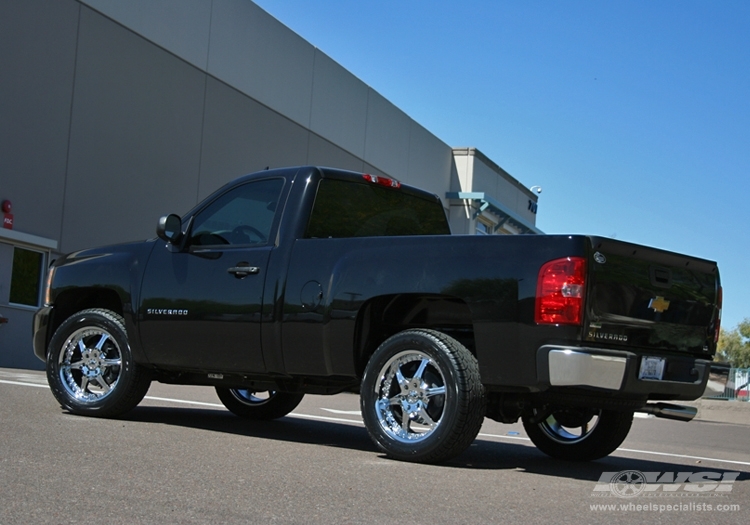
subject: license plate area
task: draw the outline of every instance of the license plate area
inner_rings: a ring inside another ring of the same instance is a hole
[[[659,381],[663,379],[666,360],[665,358],[657,357],[642,357],[638,378],[642,380],[655,380]]]

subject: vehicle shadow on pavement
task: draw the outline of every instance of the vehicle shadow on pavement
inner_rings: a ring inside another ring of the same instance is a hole
[[[134,422],[153,423],[227,433],[241,436],[343,448],[375,452],[376,448],[370,439],[364,427],[334,422],[312,420],[289,416],[270,421],[244,419],[224,410],[168,407],[139,406],[120,419]]]
[[[739,472],[738,481],[750,481],[750,474],[746,466],[718,468],[701,463],[690,465],[674,462],[649,460],[612,455],[598,460],[588,462],[568,461],[550,458],[531,445],[518,445],[478,439],[461,455],[445,464],[450,467],[477,469],[512,469],[533,474],[537,474],[595,482],[599,481],[604,472],[620,472],[632,470],[642,472],[695,472],[708,471],[720,473]]]
[[[381,453],[371,441],[364,427],[328,421],[319,421],[294,417],[286,417],[272,421],[255,421],[243,419],[223,410],[140,406],[121,419],[127,421],[192,428],[255,438],[307,444],[369,452],[383,461],[393,461]],[[467,450],[457,457],[436,467],[443,468],[488,470],[516,470],[533,474],[597,482],[604,472],[620,472],[630,470],[645,472],[694,472],[707,471],[724,473],[741,471],[737,481],[750,481],[750,472],[745,468],[717,468],[699,464],[687,466],[683,463],[678,463],[611,456],[593,462],[579,462],[558,460],[548,457],[529,444],[508,443],[477,439]]]

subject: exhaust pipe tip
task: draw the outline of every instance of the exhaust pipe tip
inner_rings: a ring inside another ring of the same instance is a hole
[[[654,415],[656,417],[687,422],[692,420],[697,414],[697,408],[689,406],[676,405],[665,403],[655,403],[645,405],[636,411]]]

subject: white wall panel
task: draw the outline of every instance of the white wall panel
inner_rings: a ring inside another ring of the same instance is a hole
[[[533,200],[523,193],[520,192],[516,192],[517,200],[516,209],[518,214],[532,224],[536,224],[536,214],[532,213],[529,209],[529,200]]]
[[[451,191],[469,192],[472,191],[473,157],[465,153],[463,149],[459,149],[454,155],[454,163],[456,171],[458,186],[457,188],[451,188]]]
[[[214,0],[211,18],[211,32],[209,49],[208,72],[244,93],[309,129],[310,121],[314,52],[314,47],[252,2],[240,0]]]
[[[443,199],[451,184],[452,149],[412,119],[411,123],[408,174],[403,182],[426,190],[436,194]]]
[[[409,141],[411,126],[411,119],[404,113],[374,90],[370,88],[368,98],[367,121],[364,158],[365,162],[380,169],[387,174],[400,180],[405,178],[408,174],[409,150]]]
[[[7,199],[13,202],[14,230],[58,240],[61,232],[60,222],[63,212],[63,199],[74,75],[76,43],[80,5],[72,1],[48,0],[25,0],[21,2],[0,1],[0,201]]]
[[[472,156],[474,164],[473,169],[472,192],[484,192],[510,207],[510,205],[498,195],[498,181],[499,177],[497,173],[478,159],[476,156]]]
[[[85,4],[93,8],[199,68],[205,70],[207,66],[211,8],[211,0],[80,0]]]
[[[312,93],[311,130],[361,158],[364,156],[365,138],[367,115],[368,86],[321,51],[316,49]]]
[[[308,154],[306,163],[312,165],[337,168],[361,172],[366,171],[362,159],[347,152],[331,142],[313,133],[309,133]]]
[[[264,169],[306,164],[308,152],[308,130],[215,79],[209,78],[206,87],[200,178],[198,198],[203,199],[222,185],[239,176]]]
[[[81,14],[65,196],[63,226],[60,250],[64,252],[87,247],[153,236],[158,217],[165,213],[189,209],[196,201],[205,90],[205,74],[108,19],[84,7]]]

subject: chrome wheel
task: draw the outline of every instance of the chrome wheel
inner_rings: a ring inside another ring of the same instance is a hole
[[[47,356],[47,378],[51,391],[64,409],[77,414],[102,417],[117,417],[134,408],[145,396],[151,381],[151,373],[135,362],[131,353],[123,317],[111,310],[95,308],[80,311],[70,316],[58,328],[50,341]]]
[[[560,419],[556,418],[556,414],[552,414],[540,424],[540,429],[552,440],[558,443],[565,444],[572,444],[580,442],[588,437],[595,429],[599,421],[599,411],[591,417],[584,417],[579,421],[566,421],[565,417],[557,415]]]
[[[243,389],[231,389],[230,392],[234,398],[243,403],[251,405],[259,405],[268,403],[271,398],[276,395],[276,391],[267,391],[259,392]]]
[[[303,398],[304,394],[284,392],[272,390],[260,391],[245,389],[233,389],[222,387],[216,387],[217,395],[226,408],[236,415],[254,420],[270,420],[283,417],[296,408]]]
[[[122,363],[122,355],[120,347],[112,335],[104,329],[95,327],[86,327],[74,331],[66,340],[60,352],[58,362],[59,376],[63,387],[69,395],[82,403],[89,403],[99,401],[105,398],[113,392],[119,380]]]
[[[524,429],[531,440],[542,452],[555,458],[578,461],[587,461],[605,457],[615,450],[625,440],[632,424],[633,412],[602,409],[588,409],[577,407],[560,407],[550,412],[546,419],[539,421],[541,415],[534,411],[522,417]]]
[[[444,375],[435,360],[421,352],[414,350],[407,350],[393,356],[380,371],[380,379],[375,387],[377,399],[375,403],[377,417],[382,428],[391,438],[403,443],[414,443],[428,438],[439,426],[442,420],[446,391]]]
[[[409,329],[394,335],[384,341],[372,355],[366,367],[361,386],[361,410],[364,423],[373,442],[390,457],[413,462],[436,463],[448,460],[464,451],[476,437],[483,421],[486,407],[486,401],[476,359],[461,343],[441,332],[425,329]]]

